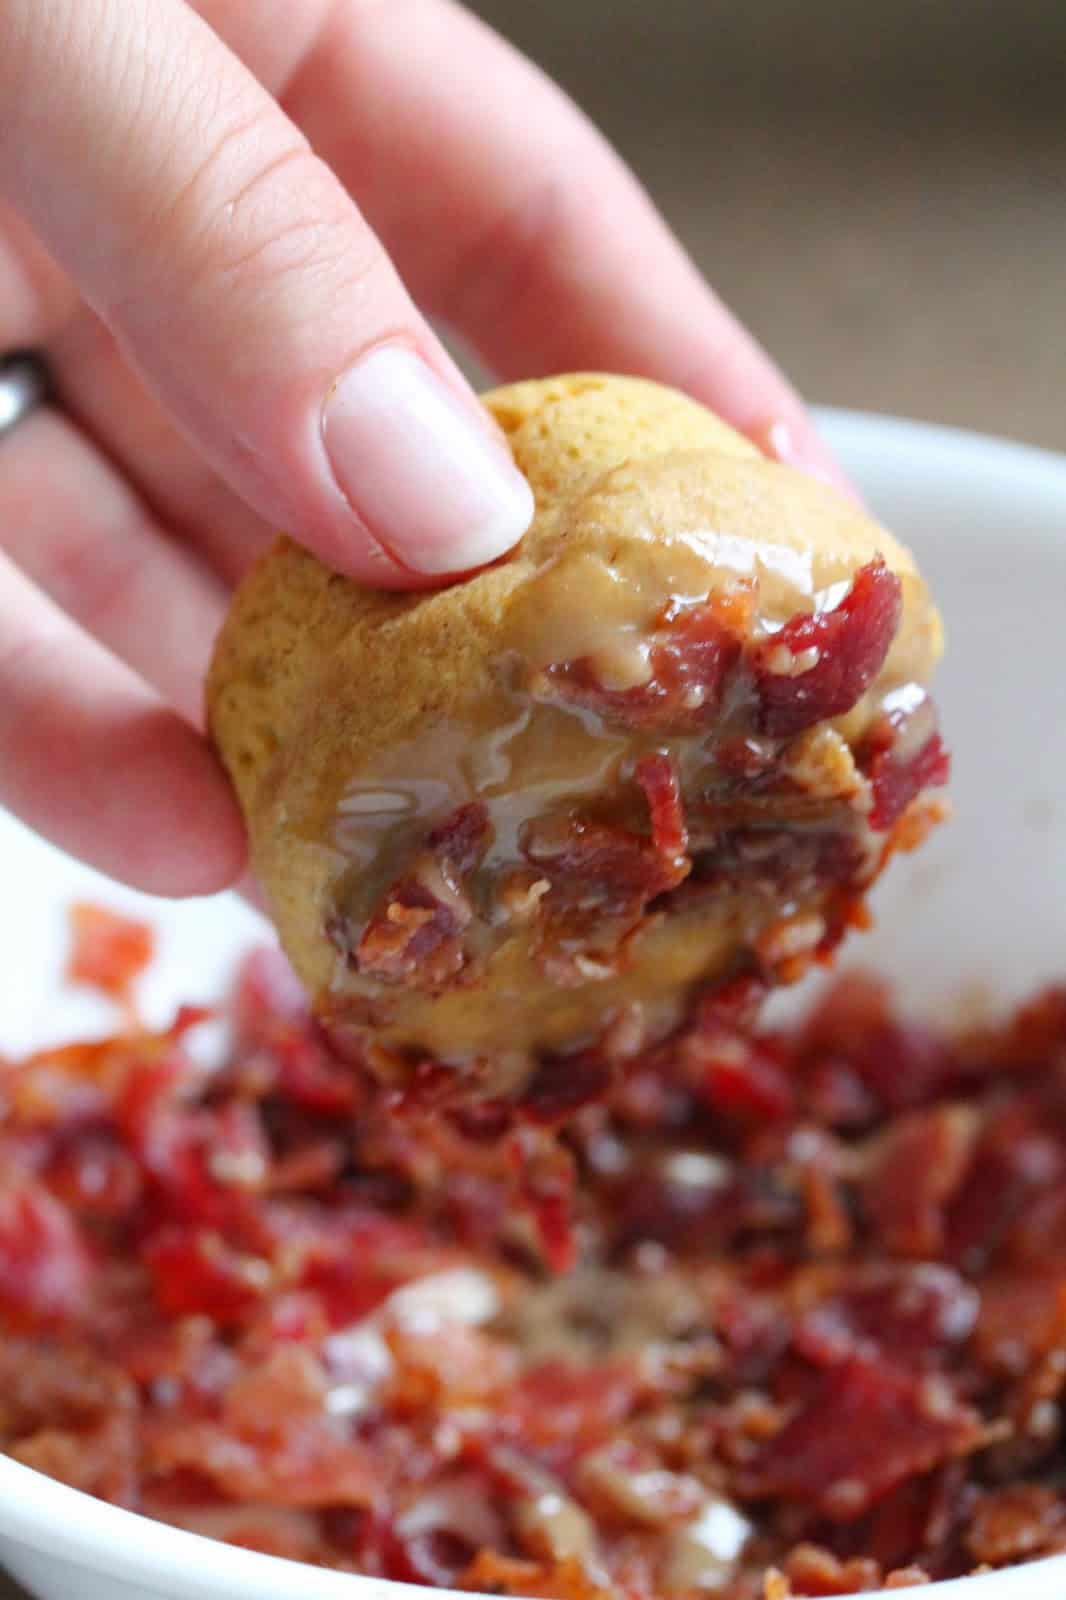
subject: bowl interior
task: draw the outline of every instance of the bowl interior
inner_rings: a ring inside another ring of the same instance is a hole
[[[1066,721],[1063,691],[1062,597],[1066,594],[1066,459],[974,436],[888,419],[827,412],[828,435],[882,519],[911,543],[943,607],[950,643],[938,690],[943,724],[955,756],[954,819],[918,856],[898,862],[875,897],[876,930],[850,947],[846,964],[875,967],[898,979],[905,1004],[921,1009],[953,1007],[979,990],[987,1002],[1006,1003],[1066,971]],[[53,851],[0,812],[0,874],[7,890],[0,925],[0,966],[7,978],[0,1016],[0,1055],[107,1028],[107,1007],[61,988],[66,904],[81,897],[146,915],[159,930],[160,957],[143,995],[149,1017],[163,1021],[176,1001],[208,999],[222,990],[242,948],[264,936],[262,919],[233,896],[180,904],[155,902],[119,888]],[[0,1556],[45,1600],[65,1600],[73,1593],[145,1600],[283,1600],[341,1595],[382,1600],[404,1593],[432,1600],[434,1593],[316,1571],[145,1523],[0,1458]],[[924,1600],[1057,1600],[1066,1592],[1066,1556],[1006,1572],[905,1592]]]

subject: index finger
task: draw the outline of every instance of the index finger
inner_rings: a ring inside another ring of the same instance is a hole
[[[822,475],[842,479],[794,387],[709,287],[627,166],[564,93],[487,27],[450,0],[368,0],[341,8],[305,59],[286,99],[287,108],[355,195],[422,305],[463,332],[487,362],[506,378],[585,368],[637,373],[683,388],[771,451]],[[223,29],[240,27],[240,48],[255,49],[248,9],[227,0],[200,0],[200,8]]]

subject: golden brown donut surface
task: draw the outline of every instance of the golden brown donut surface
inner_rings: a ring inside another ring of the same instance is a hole
[[[539,1064],[606,1039],[621,1054],[670,1029],[701,988],[742,972],[791,979],[838,940],[888,854],[920,833],[946,766],[925,688],[941,648],[940,622],[907,550],[833,490],[774,463],[692,401],[642,381],[587,375],[517,385],[486,397],[538,499],[535,524],[510,558],[451,588],[422,595],[375,594],[333,574],[283,539],[242,584],[219,642],[209,684],[210,725],[248,817],[255,868],[288,956],[327,1012],[379,1072],[402,1079],[412,1063],[445,1063],[468,1092],[521,1094]]]

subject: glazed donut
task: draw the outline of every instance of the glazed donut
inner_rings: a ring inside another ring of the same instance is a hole
[[[298,545],[282,538],[242,583],[218,643],[208,685],[209,725],[247,816],[254,868],[285,950],[331,1024],[386,1079],[442,1070],[464,1095],[522,1097],[541,1065],[596,1047],[635,1052],[676,1026],[696,995],[739,975],[788,982],[828,953],[860,914],[862,896],[894,849],[914,842],[932,819],[948,766],[926,687],[942,647],[940,620],[909,552],[853,502],[824,484],[763,458],[751,444],[693,401],[647,382],[595,374],[516,384],[484,397],[536,494],[535,523],[516,550],[493,566],[438,592],[375,593],[329,571]]]

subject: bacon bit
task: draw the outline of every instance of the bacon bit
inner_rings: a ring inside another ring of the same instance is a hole
[[[462,1536],[444,1528],[426,1528],[413,1535],[403,1535],[394,1527],[384,1546],[384,1571],[390,1580],[437,1588],[454,1588],[457,1584],[462,1586],[463,1575],[477,1556],[476,1546]]]
[[[789,1077],[770,1052],[738,1046],[731,1049],[726,1042],[718,1048],[708,1048],[705,1064],[705,1090],[707,1101],[711,1108],[730,1115],[753,1119],[761,1123],[787,1118],[795,1104],[794,1087]]]
[[[686,1080],[714,1111],[761,1123],[787,1118],[795,1108],[795,1084],[771,1042],[757,1042],[741,1031],[740,1022],[728,1020],[730,1009],[735,1006],[738,1017],[759,1004],[766,987],[753,978],[735,979],[727,992],[704,998],[695,1024],[683,1034],[676,1044],[677,1059]]]
[[[943,1460],[978,1449],[984,1437],[978,1414],[955,1400],[950,1391],[933,1387],[935,1380],[913,1378],[880,1361],[853,1354],[815,1379],[799,1411],[739,1476],[744,1493],[753,1498],[778,1497],[811,1505],[833,1522],[853,1522],[897,1484],[914,1475],[927,1472]]]
[[[351,1118],[355,1113],[360,1099],[361,1087],[356,1074],[325,1047],[317,1037],[300,1031],[274,1041],[272,1060],[276,1063],[278,1091],[306,1112]]]
[[[582,910],[595,907],[603,915],[628,913],[680,884],[689,869],[687,861],[664,857],[655,843],[621,827],[576,816],[546,820],[528,825],[522,847],[525,855],[552,883],[551,893],[544,903],[547,911],[562,898],[579,904]]]
[[[676,843],[678,805],[673,774],[662,771],[657,763],[643,772],[658,838],[648,839],[617,825],[574,816],[537,819],[526,827],[521,848],[533,867],[550,882],[551,889],[541,902],[542,918],[538,948],[541,964],[561,986],[612,976],[623,960],[626,944],[640,926],[650,902],[676,888],[686,877],[691,865],[686,855],[664,854],[661,842]]]
[[[0,1314],[17,1327],[43,1327],[67,1319],[78,1320],[84,1309],[92,1273],[92,1258],[73,1214],[42,1186],[25,1178],[16,1188],[9,1183],[0,1188]]]
[[[728,828],[719,834],[713,846],[696,852],[691,895],[712,890],[730,892],[738,887],[784,900],[826,885],[851,885],[865,880],[864,847],[850,819],[823,826],[806,825],[802,830],[779,823]]]
[[[858,1556],[843,1562],[826,1549],[810,1544],[800,1544],[789,1556],[786,1567],[791,1593],[800,1596],[853,1596],[881,1588],[881,1572],[877,1562]]]
[[[600,1052],[591,1050],[580,1054],[545,1059],[538,1065],[519,1103],[520,1114],[539,1125],[549,1126],[562,1124],[583,1106],[602,1100],[614,1076],[611,1066]]]
[[[470,976],[468,953],[462,939],[474,916],[462,882],[475,868],[492,838],[487,808],[478,802],[461,807],[427,835],[424,848],[416,857],[409,872],[390,887],[353,949],[349,921],[341,913],[330,918],[326,931],[336,948],[361,972],[381,982],[437,993]]]
[[[869,819],[874,830],[887,831],[895,825],[918,795],[925,790],[944,786],[950,778],[950,757],[937,730],[935,710],[929,698],[922,694],[913,705],[886,713],[867,735],[863,746],[857,753],[858,766],[870,782],[873,798]]]
[[[835,1150],[829,1138],[820,1132],[804,1130],[801,1140],[801,1153],[795,1163],[806,1214],[806,1234],[809,1248],[813,1257],[829,1257],[842,1254],[852,1245],[854,1231],[833,1157]]]
[[[74,1214],[83,1220],[116,1222],[134,1211],[142,1197],[142,1175],[137,1160],[111,1136],[103,1132],[97,1135],[87,1132],[82,1140],[58,1151],[43,1173],[49,1189]]]
[[[477,1330],[453,1321],[430,1317],[424,1325],[390,1325],[384,1337],[395,1362],[394,1375],[380,1394],[381,1402],[395,1407],[399,1414],[419,1416],[427,1411],[498,1403],[515,1376],[514,1354],[484,1336]]]
[[[67,981],[89,985],[123,1006],[129,1005],[133,985],[151,961],[154,951],[154,937],[148,925],[93,904],[77,903],[70,910],[70,927],[72,943],[67,965]]]
[[[647,800],[650,814],[653,845],[661,860],[683,875],[690,869],[687,859],[688,837],[678,776],[672,762],[664,755],[657,754],[643,757],[636,766],[636,778]]]
[[[999,1271],[987,1278],[982,1286],[976,1341],[982,1360],[994,1371],[1006,1374],[1025,1373],[1061,1335],[1066,1348],[1066,1261],[1052,1260],[1045,1264],[1033,1263],[1021,1269]]]
[[[988,1067],[998,1066],[1016,1070],[1019,1066],[1038,1070],[1066,1044],[1066,985],[1054,985],[1023,1005],[1005,1028],[999,1028],[970,1042],[967,1054],[975,1056],[978,1062]]]
[[[426,840],[426,848],[441,865],[449,868],[460,879],[475,870],[491,840],[491,828],[487,809],[482,803],[474,802],[463,806],[429,833]]]
[[[590,1576],[584,1564],[573,1557],[556,1564],[538,1563],[502,1555],[491,1550],[482,1550],[458,1580],[458,1588],[481,1595],[522,1596],[529,1600],[618,1600],[617,1591],[600,1586]]]
[[[1066,1368],[1065,998],[1055,990],[1004,1025],[956,1042],[893,1021],[884,991],[852,982],[826,1000],[812,1023],[769,1031],[756,1022],[761,983],[749,975],[701,999],[674,1038],[650,1048],[629,1037],[595,1105],[581,1105],[562,1134],[546,1125],[600,1068],[596,1049],[550,1068],[526,1109],[511,1101],[459,1113],[431,1083],[421,1110],[348,1071],[356,1110],[340,1110],[322,1037],[264,983],[218,1072],[200,1073],[174,1028],[44,1054],[0,1072],[0,1450],[91,1492],[202,1532],[377,1576],[454,1584],[526,1550],[516,1587],[584,1600],[653,1600],[669,1591],[674,1536],[700,1485],[731,1504],[746,1498],[753,1536],[721,1582],[751,1600],[771,1560],[787,1572],[779,1592],[835,1594],[866,1580],[890,1587],[1066,1549],[1066,1496],[1059,1481]],[[454,1333],[398,1311],[408,1285],[466,1273],[492,1281],[494,1319]],[[523,1534],[519,1504],[532,1486],[574,1507],[588,1537],[580,1551]],[[731,1115],[706,1085],[726,1063]],[[566,1291],[547,1276],[576,1258],[582,1265]]]
[[[969,1107],[948,1105],[902,1117],[884,1136],[862,1190],[864,1206],[891,1254],[910,1257],[940,1256],[944,1249],[948,1210],[970,1166],[978,1131],[974,1115]]]
[[[269,1291],[273,1275],[266,1260],[241,1254],[231,1249],[219,1235],[200,1229],[174,1227],[158,1234],[146,1249],[143,1257],[152,1275],[155,1297],[167,1315],[179,1316],[201,1313],[223,1322],[240,1318]]]
[[[457,896],[445,900],[426,884],[413,876],[394,885],[385,902],[372,917],[352,956],[357,970],[380,981],[439,993],[459,975],[467,961],[460,936],[472,919],[468,904]]]
[[[752,653],[762,731],[775,737],[790,737],[819,722],[846,713],[868,689],[880,671],[899,626],[902,607],[901,583],[880,558],[860,569],[840,603],[832,610],[794,616]],[[796,668],[781,672],[780,653],[785,652]]]
[[[120,1412],[105,1418],[91,1426],[69,1431],[53,1428],[43,1429],[14,1446],[10,1454],[24,1465],[91,1495],[131,1509],[140,1509],[137,1478],[134,1466],[134,1426],[130,1416]]]
[[[600,683],[591,660],[585,659],[553,665],[542,677],[546,694],[593,710],[608,721],[630,728],[651,728],[673,733],[695,729],[714,720],[718,713],[726,683],[740,661],[743,635],[750,625],[751,589],[742,587],[733,595],[711,596],[701,604],[678,609],[662,617],[649,656],[649,682],[626,690],[609,690]]]
[[[889,750],[878,751],[872,758],[866,770],[873,789],[874,803],[870,815],[871,826],[884,831],[892,827],[919,793],[925,789],[944,786],[949,781],[951,768],[950,757],[939,734],[934,734],[912,759],[906,764],[894,761]]]
[[[1066,1166],[1066,1149],[1045,1122],[1039,1106],[1022,1104],[1003,1109],[988,1122],[971,1162],[965,1181],[955,1190],[948,1215],[945,1253],[948,1259],[972,1270],[988,1263],[1036,1193],[1061,1180]]]
[[[247,1436],[230,1427],[212,1422],[164,1422],[153,1430],[148,1466],[158,1475],[188,1469],[229,1498],[285,1508],[371,1506],[381,1497],[380,1467],[369,1448],[339,1429],[328,1416],[309,1419],[300,1415],[264,1434]]]
[[[498,1416],[500,1437],[528,1449],[555,1470],[572,1467],[595,1448],[607,1442],[635,1406],[640,1389],[635,1366],[625,1361],[602,1361],[596,1366],[577,1366],[558,1358],[533,1367],[520,1377],[509,1397],[502,1401]]]
[[[533,1221],[538,1243],[548,1266],[553,1272],[566,1272],[575,1265],[576,1255],[572,1208],[576,1177],[573,1157],[563,1146],[531,1128],[517,1130],[511,1142],[519,1172],[519,1194]]]
[[[766,980],[751,973],[738,976],[703,993],[696,1000],[692,1020],[685,1032],[685,1037],[709,1033],[713,1037],[721,1030],[752,1032],[769,993]]]
[[[973,1333],[981,1300],[975,1289],[951,1269],[929,1262],[914,1264],[895,1263],[871,1268],[800,1316],[793,1338],[794,1348],[815,1366],[834,1365],[856,1351],[877,1352],[896,1367],[915,1372],[941,1367]]]
[[[289,1341],[269,1352],[260,1363],[252,1363],[236,1377],[226,1392],[223,1404],[223,1419],[236,1429],[267,1436],[275,1427],[283,1430],[298,1416],[321,1417],[327,1393],[326,1375],[321,1361],[308,1349]]]
[[[1052,1489],[1030,1484],[1018,1484],[987,1493],[978,1506],[966,1536],[966,1545],[975,1562],[999,1567],[1066,1550],[1066,1505],[1058,1493]]]

